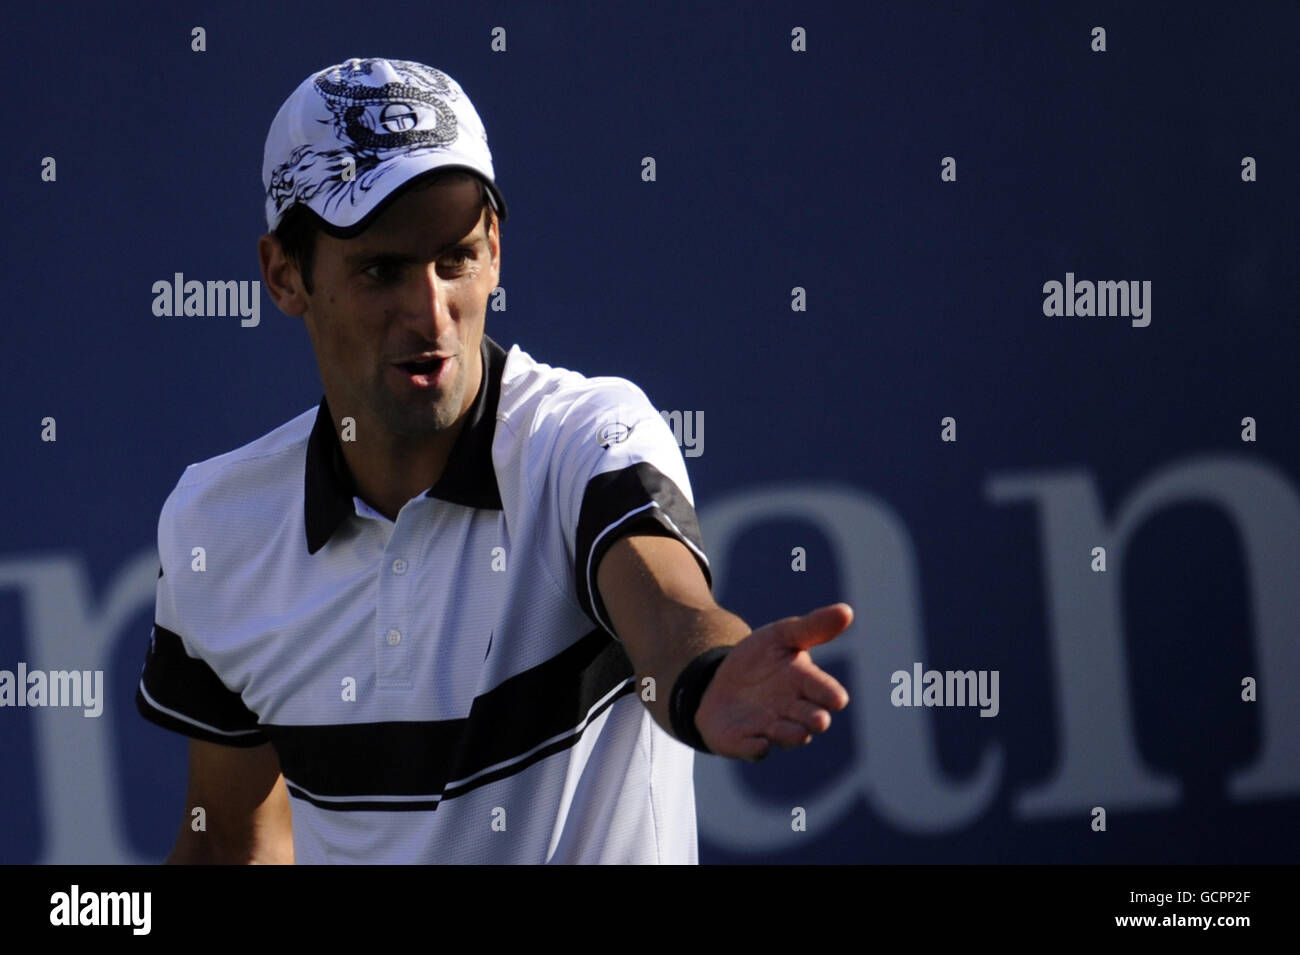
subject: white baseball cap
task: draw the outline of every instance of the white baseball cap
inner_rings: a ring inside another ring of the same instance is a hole
[[[464,169],[482,179],[498,219],[506,220],[506,204],[496,184],[485,128],[472,103],[456,81],[440,70],[412,61],[381,58],[353,58],[320,71],[305,79],[279,109],[270,127],[265,146],[262,176],[265,189],[268,231],[274,231],[286,211],[295,203],[305,204],[324,220],[330,233],[343,239],[360,233],[405,183],[431,170],[454,167]]]

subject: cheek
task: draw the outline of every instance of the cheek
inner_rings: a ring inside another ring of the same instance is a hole
[[[374,363],[375,358],[381,351],[383,329],[388,327],[388,319],[391,309],[351,302],[331,293],[326,299],[328,307],[318,324],[323,343],[335,364],[346,367],[359,367]],[[360,317],[368,313],[376,316],[378,320],[362,321]]]

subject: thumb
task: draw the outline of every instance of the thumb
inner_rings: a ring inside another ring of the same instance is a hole
[[[819,608],[803,616],[792,618],[782,630],[781,634],[783,643],[790,648],[804,650],[830,641],[840,634],[852,623],[854,616],[852,608],[847,603],[840,602]]]

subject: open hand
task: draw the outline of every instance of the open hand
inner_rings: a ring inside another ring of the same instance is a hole
[[[843,709],[850,700],[844,686],[813,663],[807,649],[834,639],[852,623],[853,611],[846,603],[835,603],[802,616],[784,618],[756,629],[738,643],[721,663],[703,695],[695,717],[696,726],[713,754],[754,761],[765,757],[773,744],[787,749],[810,743],[813,734],[824,732],[831,723],[830,712]]]

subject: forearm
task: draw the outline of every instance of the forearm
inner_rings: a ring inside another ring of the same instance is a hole
[[[703,651],[720,645],[733,646],[749,635],[751,628],[743,619],[717,605],[694,557],[681,542],[669,537],[648,535],[624,538],[613,545],[599,566],[598,581],[614,631],[620,638],[636,673],[636,690],[660,726],[675,737],[670,716],[672,689],[685,667]]]
[[[671,691],[685,667],[700,654],[713,647],[735,645],[752,631],[740,617],[718,606],[703,608],[669,605],[656,615],[654,630],[660,637],[642,651],[638,660],[634,660],[638,693],[660,726],[675,736],[669,714]],[[650,685],[645,682],[647,678],[654,681]]]
[[[292,840],[280,838],[264,841],[256,846],[223,847],[214,840],[180,838],[165,861],[165,865],[293,865],[295,860]]]
[[[165,865],[199,865],[218,864],[221,860],[217,858],[215,854],[209,851],[210,843],[205,841],[198,840],[187,834],[189,824],[185,824],[171,851],[164,861]]]
[[[272,767],[269,748],[251,758],[261,761],[263,781],[243,793],[231,792],[232,782],[241,778],[233,767],[223,767],[217,778],[192,779],[185,812],[174,846],[164,863],[174,865],[234,865],[295,864],[291,809],[286,784],[278,772],[269,786],[264,778],[278,769],[278,762]],[[212,752],[228,760],[242,758],[242,752],[223,747]],[[199,766],[211,771],[212,765],[201,761]],[[200,806],[205,811],[200,815],[195,814]]]

